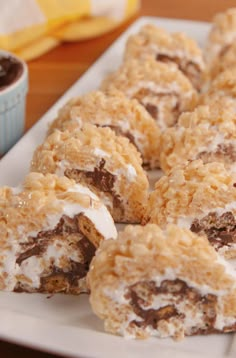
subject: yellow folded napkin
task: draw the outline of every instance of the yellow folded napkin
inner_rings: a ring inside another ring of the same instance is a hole
[[[136,12],[139,8],[140,0],[23,0],[7,0],[1,2],[0,19],[0,48],[13,52],[26,60],[36,58],[59,44],[63,41],[75,41],[98,36],[113,29]]]

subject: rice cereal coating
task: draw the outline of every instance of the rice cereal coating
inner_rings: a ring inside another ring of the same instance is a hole
[[[87,278],[91,292],[90,301],[94,313],[104,321],[105,331],[131,338],[147,338],[151,336],[180,338],[193,335],[236,331],[236,273],[231,267],[209,244],[206,238],[198,236],[187,229],[180,228],[175,225],[168,225],[164,231],[154,224],[149,224],[145,226],[128,226],[118,235],[118,239],[114,241],[110,240],[103,242],[92,261]]]
[[[225,12],[217,14],[214,18],[211,30],[209,34],[205,53],[206,61],[209,63],[214,62],[217,57],[220,62],[221,57],[229,48],[233,43],[236,38],[236,8],[229,8]]]
[[[183,33],[169,33],[163,29],[157,27],[151,24],[149,24],[142,27],[139,33],[130,36],[127,42],[124,56],[127,61],[133,58],[140,58],[144,59],[151,56],[158,61],[166,63],[175,63],[180,70],[190,81],[197,90],[200,90],[201,86],[202,74],[205,69],[205,66],[202,53],[196,42],[192,39],[188,37]]]
[[[174,126],[181,112],[193,109],[196,105],[198,98],[197,93],[190,82],[174,64],[167,64],[155,61],[153,58],[149,58],[144,61],[133,59],[124,63],[117,71],[107,77],[100,88],[105,91],[113,91],[118,90],[124,93],[127,97],[137,99],[143,105],[156,121],[161,130],[164,130],[168,127]]]
[[[192,112],[184,112],[179,118],[178,124],[174,128],[169,128],[162,134],[162,140],[160,162],[162,170],[166,173],[178,166],[182,165],[186,165],[188,161],[200,159],[205,163],[214,162],[223,162],[229,170],[236,171],[236,118],[235,103],[230,102],[224,107],[224,100],[216,102],[214,106],[199,106]]]
[[[73,133],[68,131],[62,132],[55,130],[36,150],[33,157],[31,170],[44,173],[55,173],[60,176],[64,175],[88,186],[91,190],[95,192],[108,208],[113,218],[117,222],[138,223],[142,218],[146,204],[147,197],[148,183],[147,177],[142,167],[142,161],[140,155],[134,146],[130,143],[128,139],[115,134],[110,128],[97,127],[90,124],[84,124],[81,130],[74,131]]]
[[[52,123],[49,130],[49,134],[56,128],[63,131],[66,130],[72,131],[81,127],[85,123],[89,123],[103,127],[109,127],[116,132],[117,135],[121,135],[127,137],[136,147],[141,154],[145,167],[153,169],[159,167],[160,137],[160,130],[155,121],[144,108],[137,101],[126,98],[123,94],[118,92],[114,95],[107,95],[100,91],[94,91],[76,99],[70,108],[69,103],[64,107],[69,109],[66,116],[66,109],[59,112],[58,116]]]
[[[165,228],[167,224],[172,223],[202,235],[206,235],[209,241],[219,253],[228,258],[236,257],[236,175],[226,170],[224,164],[216,162],[205,164],[200,160],[190,162],[186,167],[179,167],[170,172],[168,176],[164,176],[156,183],[154,191],[150,194],[145,218],[142,223],[150,222],[160,225],[160,227]]]
[[[4,187],[0,189],[0,230],[1,234],[0,243],[0,290],[23,292],[30,292],[53,293],[60,292],[76,294],[89,291],[86,284],[86,276],[92,258],[101,241],[111,238],[116,239],[117,233],[112,217],[107,209],[89,189],[65,177],[59,178],[55,175],[49,174],[31,173],[25,179],[24,183],[17,188]]]
[[[219,91],[212,91],[212,93],[208,93],[210,92],[201,95],[199,99],[199,106],[202,105],[206,105],[210,107],[217,108],[223,108],[227,111],[231,111],[236,113],[236,102],[234,98],[229,96],[227,96],[227,94],[222,93]]]
[[[58,113],[57,117],[60,118],[61,121],[67,121],[67,120],[70,116],[71,110],[73,107],[78,105],[81,97],[73,97],[65,103],[65,105],[58,110]],[[54,128],[50,126],[49,128],[49,132]]]
[[[216,58],[216,59],[209,68],[209,76],[211,80],[215,78],[221,73],[227,70],[228,69],[234,69],[232,68],[236,67],[236,43],[233,43],[228,49],[228,50],[223,52],[220,58]]]
[[[212,96],[217,97],[217,96],[221,96],[230,98],[234,100],[236,100],[236,67],[234,67],[227,70],[226,70],[218,75],[211,84],[209,88],[203,96],[202,95],[201,101],[205,101],[204,97],[208,98]]]

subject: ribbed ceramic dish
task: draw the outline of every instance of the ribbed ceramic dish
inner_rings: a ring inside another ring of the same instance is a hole
[[[22,61],[10,53],[0,50],[0,56],[8,57],[9,56],[15,58],[22,66],[22,72],[19,78],[11,84],[5,88],[0,91],[0,156],[9,150],[19,139],[23,134],[24,130],[25,118],[25,114],[26,96],[28,89],[28,69],[26,63]]]

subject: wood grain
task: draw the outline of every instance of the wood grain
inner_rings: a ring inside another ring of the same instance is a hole
[[[106,49],[130,24],[135,19],[135,17],[118,29],[96,39],[85,41],[78,43],[67,43],[62,45],[36,60],[29,63],[30,84],[30,88],[27,100],[26,132],[52,105],[91,65]],[[235,0],[216,0],[212,1],[202,0],[193,1],[187,0],[143,0],[141,10],[138,16],[145,16],[143,15],[188,19],[210,21],[213,15],[217,12],[225,10],[236,5]],[[15,357],[22,358],[52,358],[57,356],[51,354],[43,353],[1,341],[0,344],[0,357],[6,358],[11,358]]]

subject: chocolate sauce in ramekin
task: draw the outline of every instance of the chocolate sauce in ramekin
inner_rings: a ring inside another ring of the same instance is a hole
[[[0,91],[4,90],[7,87],[15,82],[21,75],[23,71],[23,66],[19,61],[14,58],[10,56],[4,56],[0,55]]]

